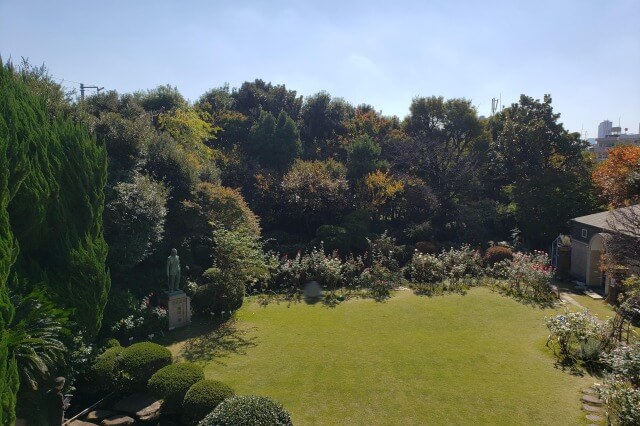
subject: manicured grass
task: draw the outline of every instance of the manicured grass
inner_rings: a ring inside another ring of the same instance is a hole
[[[554,359],[544,347],[547,334],[542,318],[554,312],[525,306],[482,287],[465,294],[431,298],[415,296],[409,291],[398,292],[384,304],[362,299],[350,301],[333,308],[306,304],[260,306],[249,302],[238,312],[235,325],[209,335],[204,328],[173,335],[179,339],[196,331],[201,337],[174,342],[169,347],[175,355],[190,359],[209,359],[203,362],[207,378],[221,380],[234,388],[237,393],[270,396],[283,404],[291,412],[295,425],[344,425],[501,424],[551,425],[584,424],[584,415],[580,411],[580,389],[594,382],[594,378],[575,376],[554,367]],[[219,355],[211,360],[210,352]]]

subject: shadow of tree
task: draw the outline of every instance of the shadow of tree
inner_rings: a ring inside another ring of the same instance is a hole
[[[212,361],[223,365],[222,358],[228,357],[231,354],[238,354],[245,355],[248,348],[257,346],[257,336],[248,336],[252,330],[245,330],[238,327],[235,319],[231,319],[203,333],[187,339],[184,344],[180,352],[180,356],[188,361],[197,362],[205,362]]]

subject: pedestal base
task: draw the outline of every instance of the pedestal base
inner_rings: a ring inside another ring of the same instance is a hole
[[[169,330],[185,326],[191,324],[191,314],[190,297],[188,297],[184,291],[178,290],[176,291],[163,293],[161,299],[162,304],[166,305],[167,309],[169,324]]]

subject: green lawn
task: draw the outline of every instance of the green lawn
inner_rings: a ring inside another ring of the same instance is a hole
[[[266,395],[278,400],[291,412],[295,425],[346,425],[503,424],[507,425],[583,424],[584,415],[580,411],[580,389],[592,383],[594,378],[575,376],[554,367],[554,359],[544,347],[547,331],[541,319],[552,312],[526,306],[482,288],[476,288],[467,294],[431,298],[415,296],[409,291],[398,292],[386,303],[378,303],[368,300],[353,300],[331,309],[321,305],[283,304],[262,307],[255,303],[248,303],[238,312],[236,324],[210,332],[202,325],[174,333],[169,347],[176,356],[205,363],[206,378],[222,380],[230,385],[240,394]]]

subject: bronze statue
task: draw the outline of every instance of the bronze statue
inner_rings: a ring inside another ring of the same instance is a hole
[[[171,255],[168,257],[167,262],[166,270],[169,289],[169,293],[179,289],[181,273],[179,256],[177,255],[177,251],[175,248],[171,250]]]

